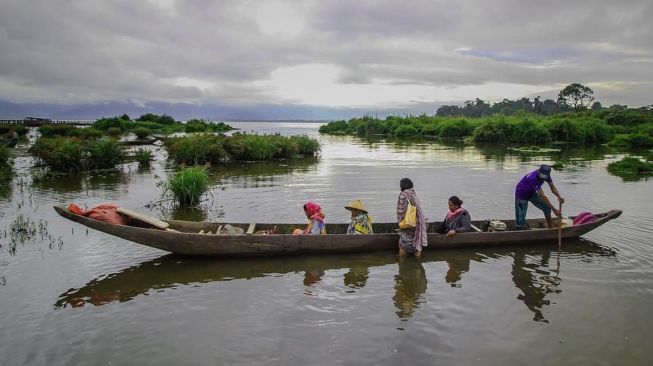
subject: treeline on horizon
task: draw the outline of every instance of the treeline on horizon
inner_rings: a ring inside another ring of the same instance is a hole
[[[384,119],[367,116],[347,120],[333,121],[320,127],[320,133],[366,136],[378,135],[402,138],[419,137],[431,137],[470,140],[474,142],[482,142],[520,144],[544,144],[552,142],[564,142],[586,144],[601,144],[608,143],[613,146],[624,148],[653,148],[653,106],[637,108],[629,108],[623,105],[614,105],[606,109],[598,102],[591,103],[593,98],[591,89],[580,84],[571,84],[560,91],[558,101],[523,98],[516,100],[506,100],[492,104],[479,99],[467,102],[462,106],[443,105],[438,108],[435,115],[403,116],[389,116]]]

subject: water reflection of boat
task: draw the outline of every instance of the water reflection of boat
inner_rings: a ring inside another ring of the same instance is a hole
[[[263,256],[301,254],[320,254],[375,251],[396,249],[397,242],[396,223],[374,223],[374,235],[346,235],[347,224],[327,224],[328,235],[307,236],[290,234],[294,228],[301,227],[306,224],[231,224],[250,233],[276,231],[271,235],[204,235],[199,232],[217,232],[225,223],[197,222],[171,220],[167,222],[174,231],[166,231],[149,228],[121,225],[114,225],[75,214],[60,205],[54,208],[63,217],[89,227],[127,240],[174,253],[188,255],[204,255],[225,257]],[[440,223],[430,223],[428,231],[429,249],[528,244],[536,242],[557,242],[559,232],[557,228],[547,229],[545,219],[532,219],[527,222],[533,230],[493,232],[487,232],[487,223],[479,221],[473,223],[483,231],[457,234],[451,238],[434,232]],[[596,215],[597,219],[592,223],[562,228],[561,233],[563,239],[576,238],[621,215],[621,210],[614,210]],[[505,220],[509,228],[514,227],[514,220]]]
[[[343,276],[343,291],[350,292],[365,286],[370,275],[369,269],[398,263],[393,298],[397,314],[402,320],[410,317],[426,301],[424,295],[427,289],[427,282],[453,282],[463,282],[463,274],[469,270],[471,262],[481,263],[494,258],[513,258],[511,269],[513,283],[521,292],[517,299],[523,302],[534,314],[534,320],[543,322],[542,308],[548,304],[547,295],[560,292],[562,281],[558,269],[550,265],[549,261],[559,255],[564,258],[577,258],[586,262],[598,257],[612,257],[616,255],[616,251],[585,240],[573,240],[565,243],[559,253],[544,247],[508,247],[482,251],[461,251],[447,250],[425,253],[421,261],[409,257],[399,262],[395,255],[379,253],[331,256],[298,256],[282,258],[256,258],[213,260],[178,256],[171,254],[130,267],[116,273],[102,276],[92,280],[80,288],[73,288],[59,296],[54,308],[79,307],[129,301],[140,295],[148,294],[152,290],[159,292],[167,290],[173,291],[180,286],[198,287],[198,284],[243,279],[250,279],[290,273],[304,273],[302,283],[306,286],[316,286],[327,271],[350,268]],[[449,264],[449,271],[441,278],[427,278],[423,266],[443,261]],[[456,275],[452,274],[452,263],[455,263]],[[542,259],[531,263],[534,258]]]

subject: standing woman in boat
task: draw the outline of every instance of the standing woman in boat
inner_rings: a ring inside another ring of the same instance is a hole
[[[448,201],[449,210],[446,215],[445,219],[436,232],[443,234],[447,234],[447,236],[453,236],[457,233],[467,232],[471,232],[471,218],[469,213],[466,209],[462,207],[463,201],[456,196],[451,196]]]
[[[309,219],[309,223],[305,229],[295,229],[293,232],[294,235],[313,235],[326,234],[325,222],[324,221],[325,215],[321,210],[320,206],[312,202],[307,202],[303,207],[305,213],[307,218]]]
[[[398,233],[399,235],[399,255],[402,256],[412,252],[418,258],[421,254],[422,247],[427,247],[427,228],[426,219],[419,200],[413,187],[413,182],[407,178],[403,178],[400,182],[400,187],[401,191],[399,195],[396,208],[397,220],[401,227],[409,210],[410,205],[414,206],[416,215],[414,227],[401,228]]]

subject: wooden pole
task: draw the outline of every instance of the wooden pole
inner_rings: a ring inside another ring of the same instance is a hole
[[[562,211],[562,204],[563,203],[559,202],[559,210],[560,214],[559,219],[559,230],[558,241],[559,249],[561,248],[561,244],[562,226],[562,222],[563,218]]]

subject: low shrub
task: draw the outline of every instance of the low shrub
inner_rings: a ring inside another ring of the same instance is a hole
[[[12,128],[12,130],[18,134],[18,136],[24,136],[29,132],[29,128],[23,125],[13,125]]]
[[[215,123],[208,121],[197,119],[191,119],[185,123],[185,133],[212,132],[224,132],[229,131],[234,129],[233,127],[223,122]]]
[[[609,144],[610,146],[635,149],[642,148],[648,148],[653,147],[653,137],[646,134],[640,133],[634,133],[636,134],[616,135],[614,138]]]
[[[413,126],[409,125],[403,125],[398,127],[398,128],[394,130],[394,135],[397,137],[409,137],[417,135],[418,133],[417,129]]]
[[[73,137],[78,137],[82,139],[88,139],[90,140],[99,138],[105,135],[105,133],[92,127],[88,127],[86,128],[76,128],[70,131],[67,135]]]
[[[467,119],[461,118],[454,119],[445,119],[436,125],[435,131],[437,136],[445,138],[462,138],[470,135],[474,131],[474,127]],[[422,129],[422,133],[426,135],[426,131],[430,130],[426,128],[434,125],[428,124]]]
[[[69,136],[71,132],[77,129],[74,125],[58,124],[45,124],[38,127],[38,132],[39,130],[41,136],[44,137],[65,136]]]
[[[122,134],[122,130],[119,128],[115,127],[111,127],[106,130],[106,134],[110,136],[115,137],[119,136]]]
[[[139,139],[144,139],[150,135],[152,134],[152,130],[143,127],[139,127],[132,130],[132,131],[136,136]]]
[[[125,130],[129,121],[123,119],[119,117],[113,117],[109,118],[102,118],[95,121],[92,127],[98,130],[105,131],[111,129],[117,129],[121,131],[121,132]]]
[[[30,147],[29,152],[41,159],[54,170],[65,172],[76,172],[85,170],[85,165],[83,161],[84,155],[84,150],[83,141],[77,138],[61,137],[41,137]]]
[[[165,142],[170,158],[178,163],[190,165],[218,163],[221,160],[225,159],[227,155],[223,146],[223,138],[212,134],[199,134],[194,135],[169,139]]]
[[[209,176],[204,168],[194,166],[196,167],[185,168],[173,176],[169,181],[167,187],[175,201],[181,206],[192,206],[200,202],[202,195],[208,190],[210,182]]]

